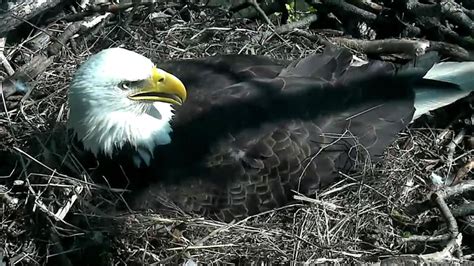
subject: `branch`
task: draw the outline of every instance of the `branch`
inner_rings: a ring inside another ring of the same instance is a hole
[[[474,43],[467,38],[460,37],[455,31],[444,25],[438,19],[434,17],[421,17],[416,19],[416,24],[421,27],[425,30],[430,30],[436,32],[441,35],[440,38],[455,42],[461,46],[467,48],[474,48]]]
[[[460,248],[462,243],[462,234],[458,234],[453,238],[449,241],[445,248],[441,251],[433,253],[418,255],[404,255],[393,257],[388,258],[381,261],[383,265],[396,265],[400,264],[407,265],[432,265],[429,263],[433,263],[437,266],[440,262],[445,264],[453,261],[458,261],[459,259],[453,256]]]
[[[433,236],[419,235],[415,235],[405,238],[402,239],[403,242],[425,242],[423,243],[430,242],[440,242],[447,241],[451,239],[451,235],[449,234],[443,234],[441,235]]]
[[[402,39],[393,39],[373,40],[369,40],[353,39],[341,37],[335,37],[330,39],[338,45],[349,47],[347,48],[353,49],[366,54],[406,54],[415,57],[424,54],[427,50],[430,45],[429,41],[416,40]]]
[[[89,24],[93,22],[96,24],[99,22],[94,22],[95,18],[93,18],[89,21],[79,21],[70,24],[61,35],[56,38],[54,42],[50,43],[46,49],[47,53],[41,52],[35,55],[31,60],[31,61],[16,70],[15,74],[0,83],[0,91],[2,91],[8,96],[13,94],[18,91],[18,80],[21,83],[30,81],[43,72],[53,63],[55,58],[72,36],[81,30],[85,31],[90,29]],[[107,16],[102,14],[101,18],[105,18]]]
[[[0,64],[3,65],[6,71],[10,76],[14,74],[14,70],[5,56],[4,51],[6,40],[6,38],[0,38]]]
[[[273,27],[274,27],[273,23],[271,21],[268,17],[265,12],[260,6],[257,1],[258,0],[248,0],[249,4],[250,4],[257,10],[259,14],[263,17],[267,24]]]
[[[348,38],[337,37],[329,39],[337,44],[345,46],[363,53],[380,55],[381,54],[403,54],[408,55],[411,57],[415,57],[430,51],[437,51],[446,56],[461,60],[467,60],[469,61],[474,59],[472,55],[465,49],[457,45],[443,42],[438,42],[425,40],[403,39],[393,39],[371,40],[350,39]]]
[[[337,11],[341,11],[342,13],[346,13],[359,18],[363,20],[368,23],[372,23],[373,22],[377,19],[377,15],[373,13],[360,8],[354,5],[348,3],[343,0],[321,0],[322,3],[327,6],[332,7],[333,10]]]
[[[317,21],[318,17],[316,14],[312,14],[305,17],[298,21],[293,22],[288,24],[283,25],[279,27],[274,31],[279,34],[280,34],[289,32],[297,28],[301,28],[306,26],[316,21]]]
[[[420,255],[420,257],[423,261],[434,262],[457,260],[453,255],[454,254],[458,251],[460,250],[462,242],[462,234],[457,234],[447,245],[442,251],[437,252],[429,254]]]
[[[462,234],[459,233],[457,222],[453,214],[449,208],[445,200],[446,193],[435,192],[431,194],[430,200],[437,205],[438,209],[440,210],[441,214],[446,222],[448,229],[450,233],[439,236],[430,237],[418,236],[413,236],[408,239],[404,239],[405,242],[412,241],[420,241],[425,242],[429,240],[431,241],[450,240],[450,241],[447,245],[442,251],[424,255],[420,255],[421,260],[439,261],[457,259],[453,255],[454,253],[458,259],[462,257],[461,245],[462,241]]]
[[[471,203],[467,203],[463,204],[455,209],[452,210],[452,213],[454,217],[462,217],[472,215],[474,215],[474,202],[469,202]]]
[[[411,12],[414,16],[421,17],[440,17],[441,14],[447,18],[454,23],[472,32],[474,29],[474,24],[470,17],[463,11],[463,7],[459,4],[451,0],[442,0],[438,3],[432,4],[423,4],[416,0],[407,0],[406,3],[406,9]]]
[[[448,228],[451,233],[451,237],[454,238],[459,234],[459,231],[457,223],[454,217],[446,203],[445,198],[444,200],[443,194],[436,192],[432,194],[432,200],[437,203],[438,207],[438,208],[443,216],[448,226]]]
[[[469,180],[450,187],[446,187],[442,189],[437,192],[439,196],[442,196],[445,200],[449,200],[453,197],[469,192],[474,191],[474,180]],[[430,199],[417,203],[415,203],[410,205],[405,208],[406,213],[410,215],[416,215],[423,212],[433,208],[432,201]]]
[[[42,13],[47,10],[54,7],[60,3],[61,3],[61,0],[45,0],[41,1],[33,0],[23,0],[23,2],[17,5],[8,11],[4,14],[0,14],[0,37],[4,36],[8,32],[14,29],[25,21],[30,19],[37,15]]]
[[[441,7],[441,11],[443,15],[445,15],[448,19],[462,27],[468,29],[472,32],[474,29],[474,23],[463,11],[462,6],[452,0],[442,0],[440,3]]]
[[[82,20],[86,17],[91,15],[98,14],[112,13],[114,14],[132,7],[145,6],[149,6],[155,3],[164,2],[162,1],[149,2],[147,1],[141,1],[137,3],[112,4],[110,5],[91,6],[85,11],[83,12],[67,15],[60,17],[59,20],[70,22]],[[48,20],[45,22],[52,22],[52,20]],[[57,18],[53,20],[58,20]]]
[[[465,178],[468,174],[468,173],[474,169],[474,159],[472,159],[462,167],[459,169],[454,178],[453,183],[453,184],[457,184],[458,183]]]
[[[349,0],[350,3],[360,7],[364,7],[366,9],[370,9],[377,12],[381,12],[383,10],[383,6],[377,3],[375,3],[371,0]]]

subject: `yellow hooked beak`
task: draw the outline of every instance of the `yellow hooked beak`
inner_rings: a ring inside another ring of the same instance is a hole
[[[187,93],[184,85],[178,78],[171,74],[157,68],[153,67],[152,71],[152,75],[145,81],[144,86],[129,95],[128,97],[133,100],[140,101],[158,101],[178,105],[182,105],[185,101],[187,97]]]

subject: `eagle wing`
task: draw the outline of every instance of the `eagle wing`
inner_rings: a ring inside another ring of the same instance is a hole
[[[182,210],[225,220],[237,219],[285,205],[292,200],[293,190],[308,195],[333,182],[340,171],[346,172],[352,169],[359,163],[378,159],[385,149],[411,120],[414,110],[412,80],[423,77],[423,73],[411,73],[408,78],[394,77],[396,69],[394,65],[377,61],[358,67],[351,66],[352,55],[345,49],[326,49],[324,53],[313,55],[291,63],[271,61],[265,58],[250,56],[223,56],[174,62],[162,67],[182,80],[189,92],[188,102],[177,110],[173,123],[172,143],[157,148],[154,166],[147,171],[153,184],[148,184],[133,195],[133,207],[155,209],[177,207]]]

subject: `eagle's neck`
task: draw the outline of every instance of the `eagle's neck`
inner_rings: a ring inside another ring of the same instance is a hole
[[[130,155],[133,159],[136,166],[150,165],[154,150],[157,145],[164,145],[171,142],[170,134],[172,130],[170,123],[173,116],[173,109],[171,105],[166,103],[158,102],[139,107],[135,110],[131,110],[127,108],[120,110],[113,110],[109,111],[102,109],[89,112],[81,118],[73,116],[69,118],[70,124],[77,137],[82,143],[85,149],[91,151],[96,156],[102,154],[111,158],[125,146],[131,146],[135,153]]]

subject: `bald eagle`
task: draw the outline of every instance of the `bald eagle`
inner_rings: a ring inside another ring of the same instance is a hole
[[[68,101],[70,107],[68,126],[74,134],[76,145],[100,164],[96,174],[106,177],[111,183],[126,181],[132,191],[128,198],[133,208],[158,210],[173,207],[188,212],[224,220],[238,219],[287,204],[292,200],[294,191],[308,195],[315,193],[323,186],[330,184],[343,172],[354,170],[358,164],[379,160],[385,148],[393,142],[399,132],[422,114],[453,102],[469,94],[474,88],[474,62],[440,62],[437,54],[429,53],[408,64],[400,65],[374,60],[357,65],[348,49],[329,47],[322,52],[294,61],[277,60],[262,56],[240,55],[227,55],[156,63],[135,52],[120,48],[108,48],[90,57],[77,71],[69,88]]]

